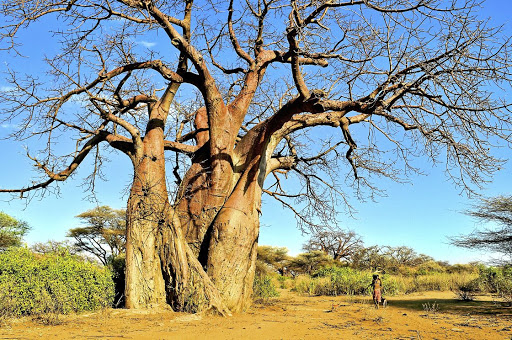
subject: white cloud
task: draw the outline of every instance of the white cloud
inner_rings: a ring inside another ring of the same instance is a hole
[[[150,48],[155,46],[157,44],[154,42],[150,42],[142,40],[140,41],[137,42],[137,43],[147,48]]]
[[[9,86],[0,86],[0,92],[5,92],[14,91],[15,89],[15,87]]]

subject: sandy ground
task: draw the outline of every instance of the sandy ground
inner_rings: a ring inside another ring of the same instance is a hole
[[[0,339],[480,339],[512,339],[512,309],[493,302],[490,297],[480,297],[472,302],[457,301],[451,292],[432,292],[389,298],[388,308],[375,309],[368,298],[338,297],[310,297],[283,290],[280,297],[275,299],[269,304],[255,304],[248,312],[230,317],[204,316],[160,311],[106,310],[90,314],[61,316],[55,325],[43,325],[41,321],[28,318],[12,321],[0,327]]]

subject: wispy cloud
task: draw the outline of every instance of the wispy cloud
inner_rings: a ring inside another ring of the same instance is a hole
[[[15,89],[14,87],[10,86],[0,86],[0,92],[7,92],[14,91]]]
[[[137,43],[147,48],[150,48],[155,46],[157,44],[154,42],[150,42],[142,40],[138,41],[137,42]]]

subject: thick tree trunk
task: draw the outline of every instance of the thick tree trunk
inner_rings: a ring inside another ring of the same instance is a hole
[[[127,216],[126,275],[126,308],[160,308],[169,304],[174,310],[194,312],[203,311],[211,311],[224,315],[230,314],[217,289],[205,272],[197,258],[188,245],[182,232],[180,220],[173,207],[169,204],[165,178],[165,164],[162,129],[157,128],[148,132],[144,139],[143,148],[134,162],[134,179],[128,203]]]
[[[125,292],[127,308],[142,308],[159,307],[164,305],[166,301],[165,288],[159,255],[159,243],[154,232],[160,228],[159,223],[148,219],[150,208],[145,208],[145,206],[157,206],[147,204],[142,200],[134,199],[130,199],[127,212],[127,232],[126,255],[126,287]]]
[[[228,308],[234,312],[244,311],[251,305],[255,270],[259,224],[256,216],[244,212],[235,208],[225,207],[219,213],[213,225],[210,243],[210,251],[208,255],[208,264],[207,271],[209,276],[215,284]]]
[[[126,286],[125,291],[127,308],[144,308],[160,306],[166,304],[165,284],[162,273],[157,232],[167,224],[168,202],[165,178],[165,163],[163,143],[163,129],[154,129],[145,136],[142,148],[134,159],[134,177],[127,208],[126,274]]]
[[[208,256],[208,274],[219,290],[227,306],[233,311],[241,311],[249,307],[252,301],[253,284],[257,251],[257,243],[259,232],[259,215],[261,199],[261,188],[256,180],[257,169],[254,165],[258,163],[256,159],[250,168],[245,171],[228,199],[214,221],[211,229],[210,244]]]
[[[205,211],[191,224],[205,225],[203,245],[200,254],[194,252],[187,242],[176,210],[169,205],[160,168],[154,166],[151,156],[146,156],[136,170],[136,176],[128,204],[127,233],[126,306],[130,308],[145,308],[169,304],[175,310],[194,312],[208,310],[223,314],[245,310],[251,304],[259,226],[259,210],[261,191],[256,181],[250,181],[247,174],[243,175],[225,203],[218,208]],[[206,260],[199,262],[201,255]]]
[[[175,310],[193,312],[211,310],[221,314],[244,310],[251,304],[259,226],[259,211],[261,199],[261,183],[257,180],[261,153],[253,149],[250,157],[244,159],[235,167],[230,153],[221,150],[233,150],[232,142],[219,142],[208,151],[207,136],[201,136],[204,148],[197,153],[192,166],[183,180],[175,208],[169,204],[165,179],[165,164],[162,126],[155,125],[145,133],[142,150],[134,161],[134,180],[128,204],[127,233],[126,304],[128,308],[144,308],[169,304]]]
[[[235,312],[244,310],[251,304],[256,256],[257,242],[259,231],[259,209],[261,197],[261,191],[256,183],[249,183],[249,176],[245,171],[241,178],[239,174],[234,174],[226,179],[226,188],[227,194],[219,195],[211,192],[207,183],[206,175],[198,173],[194,166],[190,171],[196,173],[191,178],[193,182],[187,182],[188,194],[184,195],[178,206],[180,213],[180,221],[186,225],[186,239],[192,250],[221,294],[223,300],[231,311]],[[239,179],[234,189],[231,188],[235,179]]]
[[[159,229],[159,237],[160,255],[163,273],[166,285],[167,302],[172,306],[173,310],[191,312],[210,312],[223,315],[229,315],[230,311],[226,306],[216,287],[205,272],[193,251],[188,246],[179,226],[180,222],[178,216],[173,212],[167,215],[171,218],[166,228]]]

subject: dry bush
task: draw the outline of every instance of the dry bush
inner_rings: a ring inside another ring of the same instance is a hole
[[[455,291],[456,296],[459,300],[466,301],[473,301],[475,296],[474,292],[466,290],[460,289]]]
[[[299,293],[311,295],[314,295],[317,283],[316,284],[317,279],[315,279],[308,275],[300,275],[295,278],[293,290]]]

